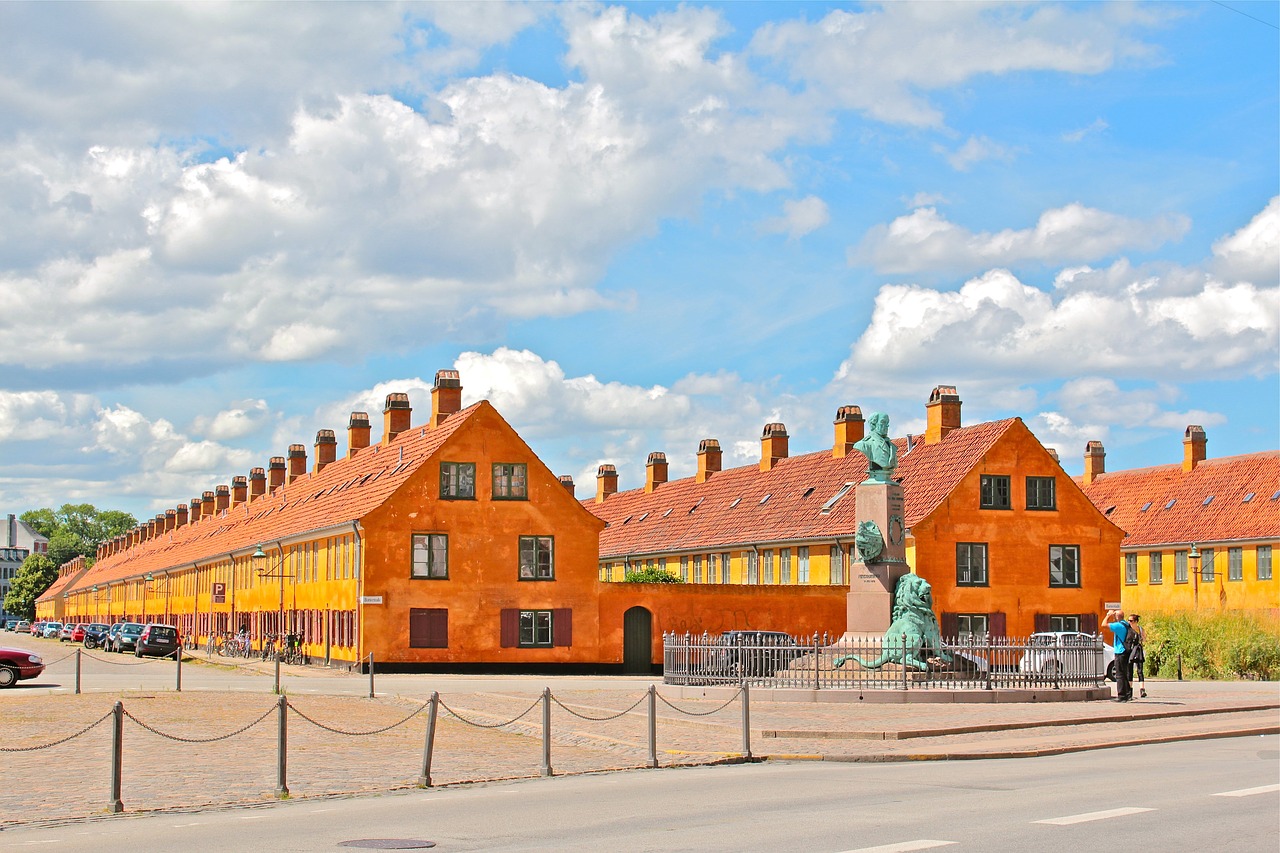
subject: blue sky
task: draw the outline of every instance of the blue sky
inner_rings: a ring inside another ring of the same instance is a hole
[[[1214,457],[1277,447],[1280,304],[1280,3],[504,4],[0,4],[0,391],[0,506],[9,512],[79,500],[151,516],[330,428],[343,432],[350,410],[378,412],[387,391],[408,391],[421,421],[436,368],[459,368],[466,401],[489,397],[556,473],[572,474],[586,495],[601,461],[617,464],[624,488],[641,484],[647,452],[666,451],[675,477],[692,473],[699,438],[718,437],[734,465],[756,460],[763,423],[786,422],[794,453],[829,447],[833,414],[842,403],[890,413],[894,434],[923,430],[925,400],[934,384],[957,385],[967,423],[1017,415],[1078,474],[1086,440],[1103,440],[1112,470],[1179,460],[1183,427],[1202,423]]]

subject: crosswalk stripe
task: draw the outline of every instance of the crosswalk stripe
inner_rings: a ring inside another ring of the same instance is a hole
[[[909,853],[913,851],[925,850],[954,844],[958,842],[943,840],[928,840],[922,839],[872,847],[860,848],[843,853]]]
[[[1241,797],[1280,791],[1280,784],[1268,785],[1213,794],[1213,796],[1224,797]]]
[[[1057,818],[1034,821],[1032,823],[1064,826],[1087,822],[1107,819],[1154,811],[1153,808],[1127,807],[1079,814]]]

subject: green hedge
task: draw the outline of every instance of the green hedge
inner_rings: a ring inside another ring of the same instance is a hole
[[[629,571],[624,576],[624,582],[641,583],[685,583],[682,579],[663,570],[655,567]]]
[[[1146,673],[1156,677],[1177,678],[1180,655],[1183,677],[1189,679],[1230,680],[1237,679],[1280,680],[1280,622],[1274,619],[1239,613],[1169,613],[1142,614],[1146,633]]]

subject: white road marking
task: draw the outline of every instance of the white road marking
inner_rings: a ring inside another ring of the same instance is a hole
[[[1225,797],[1242,797],[1266,793],[1271,793],[1280,791],[1280,784],[1268,785],[1213,794],[1212,796]]]
[[[1031,823],[1063,826],[1113,818],[1153,811],[1153,808],[1127,807],[1108,810],[1086,813],[1058,818],[1035,821]]]
[[[203,825],[203,822],[195,822],[191,823],[173,825],[173,828],[184,828],[194,826]]]
[[[328,808],[323,809],[314,809],[309,813],[321,813],[334,811],[336,809]]]
[[[959,843],[954,841],[940,840],[926,840],[922,839],[891,844],[857,849],[843,852],[847,853],[908,853],[912,851],[924,850]]]
[[[244,820],[264,819],[266,815],[249,815],[245,816],[240,816],[239,819]]]

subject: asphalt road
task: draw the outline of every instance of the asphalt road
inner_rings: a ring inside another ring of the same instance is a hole
[[[1174,851],[1276,851],[1280,821],[1280,738],[1267,736],[1134,747],[1031,759],[883,764],[803,762],[638,771],[501,783],[363,797],[297,801],[256,807],[96,819],[52,827],[15,827],[0,833],[0,848],[7,850],[78,848],[213,851],[313,851],[342,849],[341,843],[366,840],[432,841],[442,851],[568,850],[711,851],[731,850],[904,851],[943,848],[996,851],[1128,849]]]

